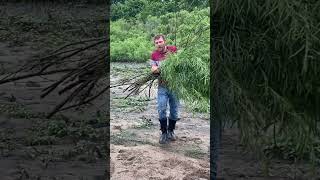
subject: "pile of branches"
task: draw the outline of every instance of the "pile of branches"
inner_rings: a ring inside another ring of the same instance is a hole
[[[215,34],[213,34],[215,61],[213,74],[214,82],[211,91],[220,93],[214,95],[213,100],[218,102],[214,114],[218,114],[224,120],[230,120],[237,125],[241,132],[241,141],[250,149],[257,149],[264,156],[280,155],[284,158],[295,160],[308,159],[312,164],[320,163],[320,134],[319,130],[320,118],[319,108],[320,104],[320,60],[319,46],[320,48],[319,13],[320,1],[300,1],[296,0],[272,1],[238,1],[227,0],[223,1],[214,1],[215,7],[213,19]]]
[[[42,90],[41,98],[44,98],[58,89],[58,94],[61,95],[68,94],[47,116],[48,119],[58,112],[83,105],[89,103],[107,91],[110,87],[108,83],[102,83],[109,74],[109,66],[107,65],[108,51],[106,45],[109,41],[108,37],[99,37],[101,38],[96,38],[84,40],[68,44],[61,47],[43,57],[29,61],[18,70],[12,73],[7,74],[0,79],[0,85],[6,83],[13,82],[19,80],[35,77],[43,77],[55,74],[61,75],[59,79]],[[94,90],[102,84],[104,87],[99,87],[99,92]]]
[[[123,92],[128,92],[127,96],[124,98],[127,98],[134,95],[138,95],[142,92],[148,88],[148,95],[150,98],[151,94],[151,89],[154,83],[154,81],[160,78],[160,73],[153,73],[149,72],[151,73],[145,73],[139,74],[136,76],[129,78],[122,79],[117,86],[130,85],[124,89]]]

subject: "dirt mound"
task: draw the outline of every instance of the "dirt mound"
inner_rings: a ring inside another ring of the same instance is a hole
[[[183,180],[196,179],[209,179],[209,165],[208,161],[191,158],[172,152],[167,151],[161,148],[148,145],[141,145],[132,147],[118,146],[111,146],[112,151],[111,156],[111,165],[114,166],[114,170],[112,172],[112,179],[122,180],[128,179],[129,176],[133,179],[173,179],[179,179]]]

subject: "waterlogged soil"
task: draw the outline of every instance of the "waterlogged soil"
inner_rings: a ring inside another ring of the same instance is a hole
[[[59,96],[56,91],[44,99],[40,98],[42,90],[59,78],[62,74],[48,76],[36,77],[0,85],[0,180],[35,179],[40,180],[53,179],[57,180],[63,179],[74,180],[84,179],[93,180],[106,180],[107,166],[106,139],[109,127],[106,127],[108,105],[106,95],[102,96],[91,104],[79,109],[74,109],[59,113],[49,120],[44,116],[66,97]],[[59,5],[53,6],[46,4],[0,4],[1,19],[0,38],[0,66],[1,78],[9,72],[16,71],[21,65],[48,50],[53,50],[61,45],[54,43],[59,41],[67,43],[66,39],[57,39],[57,33],[64,34],[63,30],[51,29],[49,25],[53,22],[48,19],[48,10],[51,9],[51,14],[63,12],[62,16],[52,16],[63,21],[63,14],[76,14],[80,12],[86,19],[93,12],[84,7],[70,8]],[[72,25],[72,19],[66,17],[65,21]],[[95,6],[96,12],[101,8]],[[79,15],[77,19],[83,21]]]
[[[128,93],[123,91],[129,86],[127,85],[111,88],[111,108],[110,112],[111,118],[111,179],[142,179],[190,180],[209,179],[209,172],[210,168],[209,161],[209,145],[210,133],[209,114],[193,113],[181,102],[180,113],[181,119],[177,122],[177,126],[175,132],[178,138],[178,140],[165,145],[160,145],[158,142],[160,134],[158,116],[156,106],[157,88],[155,83],[150,92],[150,98],[148,88],[139,95],[125,98]],[[266,175],[265,163],[260,162],[254,153],[245,152],[239,140],[239,132],[236,127],[227,126],[223,129],[221,146],[218,164],[218,175],[219,179],[232,180],[286,180],[297,179],[301,180],[320,179],[320,172],[317,168],[315,174],[311,174],[311,168],[305,163],[299,163],[295,164],[291,162],[282,160],[272,159],[269,165],[269,175]],[[133,77],[149,68],[148,62],[139,64],[127,63],[111,63],[111,85],[116,86],[122,79]]]
[[[120,86],[111,89],[111,109],[110,113],[111,119],[111,150],[111,171],[112,179],[117,180],[132,178],[133,179],[209,179],[209,172],[210,168],[209,161],[209,133],[210,129],[209,122],[209,114],[202,114],[189,112],[181,102],[180,115],[181,120],[177,122],[175,132],[178,138],[177,141],[173,141],[168,144],[160,145],[158,142],[160,134],[156,100],[156,82],[150,92],[150,98],[148,88],[139,95],[131,96],[126,99],[127,92],[123,92],[127,86]],[[132,77],[148,68],[148,63],[142,64],[116,63],[111,63],[111,85],[116,85],[121,78]]]
[[[107,167],[105,148],[106,143],[107,127],[104,125],[107,119],[106,114],[97,116],[97,111],[104,112],[107,107],[105,102],[106,98],[102,96],[91,105],[78,110],[72,110],[60,113],[50,119],[45,118],[45,114],[49,112],[61,101],[65,98],[54,93],[44,99],[40,99],[41,90],[49,85],[61,75],[56,75],[43,78],[37,77],[0,85],[0,171],[1,179],[49,179],[54,177],[57,179],[77,179],[81,178],[90,179],[104,179]],[[34,52],[28,47],[18,47],[14,48],[8,47],[6,43],[0,43],[2,56],[0,56],[0,60],[7,60],[13,68],[20,63],[24,61],[24,58],[31,58]],[[4,64],[5,69],[10,70],[9,65],[7,69]]]

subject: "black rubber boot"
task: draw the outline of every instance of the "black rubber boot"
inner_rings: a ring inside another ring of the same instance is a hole
[[[176,140],[176,136],[175,136],[174,132],[176,121],[174,120],[169,119],[168,135],[168,139],[172,141],[175,141]]]
[[[159,120],[160,122],[160,129],[162,132],[161,137],[160,135],[159,143],[162,144],[166,144],[168,142],[167,131],[167,119],[162,119],[164,120]]]

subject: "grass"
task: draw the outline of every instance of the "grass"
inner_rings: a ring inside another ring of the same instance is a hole
[[[146,110],[148,104],[149,103],[147,102],[151,100],[147,97],[129,97],[126,99],[123,97],[116,97],[111,100],[111,108],[113,109],[117,109],[121,112],[132,112],[136,111],[141,112]]]
[[[57,139],[53,136],[39,136],[35,134],[36,135],[34,135],[27,137],[26,141],[26,145],[30,146],[47,145],[52,145],[56,143],[57,143]]]
[[[201,148],[196,146],[190,146],[188,147],[184,150],[182,151],[184,151],[184,155],[192,158],[201,159],[205,157],[206,155],[207,157],[207,153],[203,152]]]
[[[8,115],[9,117],[18,118],[28,119],[33,118],[42,118],[46,116],[42,113],[35,113],[30,111],[22,105],[16,104],[0,104],[0,113],[2,113]]]
[[[51,49],[66,43],[76,41],[84,34],[87,36],[98,36],[103,34],[105,30],[105,22],[102,21],[105,13],[101,8],[95,9],[95,12],[90,14],[91,18],[85,18],[78,13],[70,14],[69,10],[59,6],[53,6],[49,8],[42,9],[41,15],[40,11],[35,8],[29,9],[30,4],[26,3],[21,5],[25,7],[23,8],[16,6],[13,8],[17,8],[13,14],[11,10],[5,10],[0,13],[0,24],[4,26],[4,30],[0,30],[0,40],[5,41],[10,41],[10,45],[15,46],[22,45],[26,45],[26,42],[33,42],[32,45],[38,49]],[[4,6],[0,7],[2,9],[14,9],[8,5],[8,7]],[[82,11],[82,13],[88,13],[89,12]],[[69,12],[66,14],[66,10]],[[76,10],[77,8],[71,9]]]
[[[30,130],[27,137],[23,138],[23,144],[30,146],[41,145],[51,145],[59,143],[58,139],[68,137],[75,140],[80,139],[86,139],[94,141],[101,140],[105,138],[106,132],[101,132],[101,129],[92,128],[93,126],[100,125],[107,119],[104,117],[98,117],[93,120],[71,119],[62,115],[57,115],[50,119],[45,119],[45,113],[36,113],[32,112],[22,105],[16,104],[0,104],[0,113],[8,117],[13,118],[32,120],[33,126]]]
[[[125,65],[121,63],[112,63],[111,66],[111,71],[110,69],[111,74],[118,76],[123,76],[125,78],[129,78],[136,75],[141,73],[142,72],[149,70],[148,65],[148,64],[143,63],[139,63],[139,64],[137,67],[136,64],[135,64]],[[147,66],[142,66],[144,64]],[[132,67],[130,66],[132,65]]]
[[[145,140],[139,139],[139,138],[136,133],[126,130],[118,134],[112,135],[111,136],[110,140],[111,140],[110,144],[120,145],[133,146],[137,146],[139,144],[145,144],[154,145],[153,143],[147,140]]]
[[[150,120],[152,119],[142,119],[139,123],[138,125],[134,125],[134,128],[137,129],[150,129],[153,125],[152,121]]]

